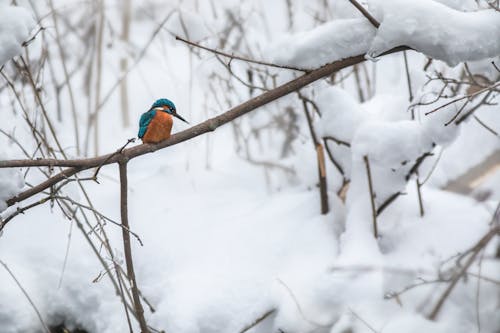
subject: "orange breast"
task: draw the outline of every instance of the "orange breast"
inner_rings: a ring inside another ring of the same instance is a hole
[[[164,140],[169,139],[171,131],[173,122],[172,116],[166,113],[167,112],[157,111],[156,114],[149,124],[145,134],[142,140],[145,143],[157,143]]]

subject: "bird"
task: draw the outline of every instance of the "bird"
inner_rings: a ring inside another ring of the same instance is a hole
[[[173,116],[189,124],[186,120],[177,113],[174,103],[168,99],[164,98],[160,98],[153,103],[149,110],[141,115],[139,123],[139,129],[138,136],[142,141],[144,143],[157,143],[167,139],[170,137],[173,121]]]

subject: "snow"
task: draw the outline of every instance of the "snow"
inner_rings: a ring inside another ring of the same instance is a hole
[[[464,12],[433,0],[412,1],[402,0],[374,0],[369,3],[370,12],[380,23],[380,27],[376,30],[366,18],[338,19],[323,24],[309,31],[296,33],[277,40],[276,45],[270,49],[271,60],[279,64],[297,66],[308,69],[316,68],[335,61],[365,53],[368,58],[375,58],[397,46],[408,46],[432,58],[445,61],[449,66],[454,66],[461,62],[479,60],[500,55],[500,14],[493,9]],[[470,8],[470,4],[462,4],[462,8]]]
[[[128,165],[129,195],[129,217],[132,230],[141,236],[144,246],[132,241],[138,287],[155,308],[154,314],[145,306],[146,320],[151,326],[169,332],[188,333],[239,332],[267,311],[275,311],[250,332],[332,332],[443,332],[469,333],[477,330],[476,305],[477,287],[482,332],[490,333],[498,331],[498,286],[471,276],[457,284],[435,322],[425,316],[444,289],[444,284],[431,284],[412,289],[397,300],[383,298],[416,282],[435,279],[454,264],[453,258],[475,244],[487,231],[498,199],[498,175],[485,185],[494,195],[483,203],[439,188],[500,147],[499,139],[473,121],[444,126],[463,104],[456,103],[427,116],[423,114],[451,99],[415,108],[415,119],[411,121],[410,104],[432,100],[440,87],[431,83],[423,87],[427,74],[421,70],[425,56],[412,51],[409,55],[415,98],[410,103],[401,53],[363,64],[373,80],[365,101],[358,101],[355,79],[349,69],[338,75],[346,78],[332,87],[331,81],[318,82],[300,91],[315,102],[323,116],[314,115],[314,127],[319,137],[331,136],[350,144],[350,148],[328,140],[328,146],[351,180],[345,204],[336,195],[343,178],[326,159],[330,213],[320,215],[316,157],[300,102],[293,93],[205,136],[131,160]],[[106,276],[100,263],[90,251],[84,234],[97,242],[94,233],[81,233],[74,220],[65,219],[56,206],[49,203],[35,207],[12,220],[0,236],[0,260],[9,265],[49,325],[65,320],[67,327],[81,326],[91,333],[128,332],[123,306]],[[212,55],[189,56],[188,48],[162,29],[143,59],[129,75],[131,119],[137,119],[156,97],[173,98],[181,114],[195,124],[247,99],[251,94],[234,80],[217,86],[218,77],[226,77],[226,69],[217,67]],[[227,33],[226,49],[250,55],[250,50],[266,49],[269,40],[282,39],[288,22],[284,2],[224,0],[216,3],[217,17],[212,17],[210,3],[185,1],[178,6],[192,39],[217,47],[219,40],[205,40],[208,28]],[[320,25],[331,16],[313,17],[310,12],[315,3],[294,1],[294,32],[320,24],[318,28],[286,37],[268,56],[281,63],[314,68],[336,59],[367,52],[375,35],[386,38],[351,8],[357,18],[339,19]],[[0,331],[7,333],[31,332],[41,329],[35,313],[9,274],[0,266]],[[120,216],[117,166],[104,166],[100,172],[99,183],[83,183],[97,210],[118,221]],[[0,89],[0,128],[19,140],[31,154],[38,149],[14,97]],[[114,151],[136,133],[136,126],[124,127],[116,120],[118,93],[101,109],[101,152]],[[56,102],[48,74],[43,75],[46,107],[64,146],[74,150],[70,112],[66,108],[61,121],[56,120]],[[369,157],[377,207],[395,192],[403,192],[378,218],[379,239],[373,237],[371,204],[364,155]],[[145,38],[169,12],[163,3],[155,9],[159,17],[134,21],[130,48],[143,45]],[[24,169],[0,169],[0,204],[23,188]],[[429,150],[435,153],[422,164],[420,181],[437,166],[421,189],[425,215],[420,216],[414,175],[409,181],[405,177],[417,158]],[[115,83],[117,56],[122,56],[124,48],[110,45],[104,54],[103,91]],[[482,266],[472,265],[470,272],[496,279],[500,274],[498,262],[494,258],[495,242],[485,250]],[[124,262],[120,229],[108,223],[105,227],[118,263]],[[498,105],[488,105],[475,114],[499,132],[500,116]],[[495,80],[497,75],[488,58],[470,64],[471,71]],[[0,134],[0,159],[24,157]],[[240,39],[236,28],[223,16],[229,13],[245,18],[240,23],[249,31]],[[77,186],[70,184],[60,193],[86,203]],[[165,26],[178,34],[184,33],[178,12]],[[463,68],[452,69],[437,61],[433,68],[458,78]],[[35,168],[27,174],[26,184],[35,184],[45,179]],[[445,1],[461,9],[474,10],[475,1]],[[80,129],[86,129],[86,107],[78,104]],[[83,97],[80,82],[86,75],[76,70],[74,89]],[[293,137],[288,154],[281,154],[285,133]],[[109,24],[117,31],[115,11],[108,11]],[[245,73],[241,62],[232,63],[235,73]],[[277,82],[294,74],[275,71]],[[29,115],[38,121],[38,109],[30,104]],[[83,48],[76,40],[70,49],[77,54]],[[65,88],[61,89],[62,106],[68,106]],[[16,80],[16,86],[29,100],[30,94]],[[223,102],[215,102],[209,90],[213,88]],[[1,213],[4,218],[14,212],[17,205]],[[187,128],[184,124],[174,123],[174,132]],[[47,47],[53,52],[53,39],[47,38]],[[408,1],[407,6],[419,10],[419,5]],[[63,273],[67,245],[69,258]],[[70,69],[75,65],[68,50]],[[467,112],[475,103],[468,104],[462,112]],[[291,133],[281,130],[292,124]],[[401,11],[410,18],[417,14]],[[65,18],[73,23],[73,13]],[[234,84],[234,94],[226,92]],[[254,162],[270,162],[265,167]],[[254,160],[245,160],[249,152]],[[92,170],[81,175],[92,176]]]
[[[315,193],[289,191],[278,197],[248,191],[249,183],[247,179],[229,171],[199,172],[195,191],[192,186],[184,187],[183,168],[176,167],[169,173],[171,177],[162,177],[142,171],[141,165],[131,166],[130,219],[146,245],[142,248],[134,241],[134,254],[138,261],[138,277],[144,294],[154,303],[157,310],[149,319],[151,324],[159,326],[169,331],[192,332],[234,332],[249,324],[270,308],[280,308],[275,321],[284,321],[291,316],[299,323],[307,326],[303,319],[293,314],[296,310],[293,300],[280,280],[292,289],[299,299],[304,298],[305,306],[316,306],[328,316],[335,315],[320,304],[329,304],[334,296],[327,298],[323,292],[324,284],[317,285],[317,290],[310,287],[319,279],[326,279],[327,270],[333,263],[332,256],[336,251],[336,242],[330,216],[317,215]],[[55,293],[49,291],[34,295],[39,307],[56,314],[60,308],[71,313],[73,308],[61,307],[68,298],[73,300],[70,305],[76,309],[86,309],[77,319],[96,332],[116,332],[117,327],[124,328],[121,316],[101,317],[102,312],[120,313],[120,304],[108,287],[105,278],[96,284],[90,284],[99,270],[98,263],[91,257],[71,261],[64,279],[63,287]],[[56,225],[47,217],[31,229],[25,229],[23,221],[12,225],[12,234],[21,233],[23,237],[15,239],[6,234],[0,243],[3,260],[17,267],[18,274],[57,283],[60,275],[61,256],[57,254],[57,246],[63,251],[64,242],[53,248],[47,244],[37,251],[33,246],[21,249],[22,244],[40,234],[51,234],[54,239],[64,239],[68,228]],[[139,206],[143,193],[160,190],[165,197],[176,197],[170,205],[153,207],[145,213]],[[223,191],[206,197],[207,191],[213,191],[213,184],[226,183],[225,191],[242,200],[231,201],[232,209],[228,209],[228,199]],[[73,234],[72,251],[74,256],[87,250],[80,234]],[[8,281],[0,290],[1,300],[16,290],[0,270],[1,281]],[[102,205],[116,206],[114,187],[108,187]],[[240,161],[239,170],[248,175],[252,168]],[[31,269],[43,270],[37,277],[23,271]],[[33,251],[29,259],[14,252]],[[23,278],[23,282],[29,286],[36,282]],[[43,215],[51,216],[48,210],[40,210]],[[32,268],[31,261],[36,259],[38,265]],[[57,266],[52,263],[51,258],[58,258]],[[196,209],[189,209],[194,199]],[[80,293],[90,287],[91,293]]]
[[[380,122],[375,121],[367,124],[358,130],[352,145],[353,153],[362,156],[369,156],[371,162],[375,163],[388,168],[396,168],[409,161],[413,161],[426,152],[430,151],[432,147],[430,140],[427,136],[423,134],[422,126],[415,121]]]
[[[359,103],[348,93],[344,90],[336,87],[323,86],[315,101],[322,112],[321,120],[317,125],[317,132],[319,136],[324,137],[331,136],[346,142],[351,142],[356,130],[366,119],[366,112],[361,107]]]
[[[35,22],[30,12],[26,9],[22,7],[12,6],[7,6],[0,3],[0,66],[4,64],[13,57],[21,53],[23,41],[29,40],[30,32],[35,26]]]
[[[461,127],[453,122],[449,124],[446,124],[461,110],[465,113],[471,108],[461,108],[463,107],[464,102],[461,103],[454,103],[449,107],[443,108],[436,112],[428,115],[424,120],[423,124],[424,128],[425,136],[434,143],[439,145],[446,146],[453,142],[458,137]]]
[[[433,0],[410,1],[400,0],[384,0],[375,2],[373,14],[380,20],[380,26],[368,52],[369,57],[376,57],[388,50],[401,45],[408,46],[433,58],[445,61],[449,66],[454,66],[461,62],[482,59],[500,54],[500,14],[494,10],[482,10],[475,12],[464,12],[450,8]]]
[[[296,66],[309,69],[316,68],[331,62],[352,56],[366,53],[373,38],[376,30],[364,19],[357,18],[355,19],[349,19],[337,20],[326,23],[310,31],[298,33],[293,35],[284,37],[275,44],[270,51],[272,61],[279,64]]]

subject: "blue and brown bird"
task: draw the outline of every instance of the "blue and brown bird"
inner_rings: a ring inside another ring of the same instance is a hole
[[[168,99],[164,98],[156,100],[147,112],[143,113],[140,119],[138,137],[145,143],[157,143],[167,139],[170,137],[173,121],[173,116],[187,123],[188,123],[185,119],[178,115],[174,103]]]

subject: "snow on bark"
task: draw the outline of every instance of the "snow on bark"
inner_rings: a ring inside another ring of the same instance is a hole
[[[24,185],[24,180],[20,171],[16,169],[0,169],[0,212],[4,211],[7,207],[6,200],[14,196],[21,190]],[[0,150],[0,160],[7,159],[5,155]]]
[[[21,52],[23,42],[29,38],[30,32],[35,27],[35,22],[30,12],[22,7],[0,5],[0,66]]]

